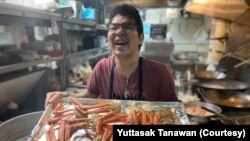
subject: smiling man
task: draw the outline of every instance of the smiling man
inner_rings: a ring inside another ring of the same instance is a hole
[[[111,48],[113,55],[112,57],[103,59],[98,63],[94,69],[92,74],[88,82],[87,87],[88,92],[92,94],[100,97],[106,99],[138,100],[155,101],[177,101],[176,93],[172,75],[165,65],[158,62],[140,57],[140,49],[143,42],[144,41],[143,26],[139,13],[137,9],[131,5],[126,4],[122,4],[117,6],[112,10],[109,23],[107,24],[108,30],[108,43]]]
[[[103,58],[97,63],[87,83],[87,88],[85,92],[76,96],[83,97],[109,99],[132,100],[159,101],[178,101],[175,91],[175,87],[172,75],[166,66],[166,65],[155,61],[140,57],[140,48],[144,40],[143,25],[138,11],[133,5],[123,4],[117,6],[112,10],[109,23],[107,24],[108,32],[108,43],[112,51],[113,56],[109,58]],[[54,101],[60,98],[61,92],[52,92],[48,93],[45,106],[53,100]],[[51,98],[56,96],[56,98]]]

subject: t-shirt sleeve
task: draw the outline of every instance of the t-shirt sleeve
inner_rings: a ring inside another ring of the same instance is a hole
[[[94,68],[92,73],[87,82],[87,88],[89,92],[95,95],[99,95],[100,94],[98,86],[99,85],[98,82],[99,82],[98,80],[100,79],[98,74],[100,74],[101,66],[101,61],[99,61],[95,66],[95,68]]]

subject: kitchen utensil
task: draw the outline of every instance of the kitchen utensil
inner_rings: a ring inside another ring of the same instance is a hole
[[[232,124],[236,124],[236,120],[232,119],[229,117],[227,117],[227,116],[220,113],[214,112],[214,111],[209,109],[206,107],[202,107],[202,109],[204,109],[218,116],[219,117],[229,120]]]
[[[202,98],[207,102],[208,102],[219,105],[228,107],[239,108],[249,108],[250,106],[250,94],[242,92],[234,91],[225,91],[211,90],[207,90],[200,93],[199,93]]]
[[[226,75],[224,72],[216,71],[199,71],[194,74],[195,78],[201,81],[211,80],[216,79],[223,79],[227,76]]]
[[[212,113],[221,113],[222,111],[222,109],[218,106],[210,103],[204,102],[186,102],[188,103],[184,103],[185,109],[186,109],[190,107],[197,107],[202,109],[203,107],[207,107],[206,108],[211,110],[212,111],[214,112]],[[214,120],[216,116],[217,115],[205,116],[191,114],[186,112],[188,116],[189,120],[197,122],[200,124],[206,124]]]
[[[39,112],[35,112],[29,113],[15,117],[4,122],[0,125],[0,135],[1,141],[8,141],[27,140],[30,135],[33,128],[39,119],[43,112],[41,111],[37,111]]]
[[[247,115],[239,117],[236,121],[237,124],[242,125],[250,125],[250,115]]]
[[[245,60],[241,62],[234,66],[234,68],[237,68],[243,65],[248,64],[250,63],[250,59],[246,59],[248,60]]]
[[[250,85],[247,83],[239,81],[226,79],[222,79],[224,80],[213,80],[205,82],[196,83],[193,85],[200,87],[208,89],[223,90],[246,90]]]
[[[235,110],[237,111],[232,111],[223,113],[223,115],[227,115],[226,116],[231,118],[232,119],[236,121],[239,117],[247,115],[250,115],[250,112],[248,111],[243,111]],[[220,118],[221,123],[226,125],[230,125],[235,123],[233,121],[233,123],[229,120],[224,118]]]

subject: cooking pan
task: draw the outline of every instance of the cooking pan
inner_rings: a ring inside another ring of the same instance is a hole
[[[204,71],[199,71],[194,74],[195,78],[201,81],[204,81],[216,79],[216,80],[223,79],[227,76],[226,75],[224,72],[216,71],[206,71],[202,70]]]
[[[225,116],[229,117],[234,120],[235,122],[234,122],[232,123],[233,122],[225,118],[220,118],[221,123],[224,124],[228,125],[229,123],[229,125],[234,124],[235,124],[235,123],[236,122],[237,125],[238,124],[240,124],[238,122],[240,121],[238,120],[239,121],[236,120],[247,115],[250,115],[250,112],[248,111],[230,111],[222,114],[227,115]]]
[[[242,116],[240,117],[236,120],[237,124],[242,125],[250,125],[250,115],[244,115],[246,116]]]
[[[204,100],[208,102],[223,106],[237,108],[249,108],[250,106],[250,94],[236,91],[225,91],[211,90],[207,90],[200,94],[201,93],[199,93]]]
[[[223,90],[247,90],[245,89],[249,88],[249,84],[244,82],[234,80],[224,79],[222,80],[211,80],[211,81],[195,83],[194,85],[200,87],[208,89]]]
[[[216,115],[215,114],[209,115],[203,116],[205,115],[198,115],[196,112],[198,111],[193,111],[196,113],[191,113],[186,110],[189,108],[195,107],[200,108],[203,110],[204,110],[204,108],[208,109],[214,113],[216,113],[220,114],[222,111],[222,109],[218,106],[217,105],[206,102],[199,102],[189,101],[191,102],[184,103],[184,104],[189,120],[197,122],[199,124],[206,124],[216,119]],[[210,111],[205,110],[208,112]],[[199,112],[202,113],[204,112]]]

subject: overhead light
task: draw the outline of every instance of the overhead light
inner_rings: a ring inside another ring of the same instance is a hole
[[[204,4],[207,0],[193,0],[194,3]]]
[[[176,7],[181,5],[180,4],[182,3],[182,0],[167,0],[168,5],[172,7]]]
[[[167,8],[166,11],[166,17],[169,18],[176,18],[180,16],[180,12],[179,9],[173,8]]]
[[[220,18],[228,20],[233,21],[241,14],[248,9],[248,7],[245,2],[244,0],[203,0],[193,0],[186,3],[185,10],[187,10],[189,12],[203,15],[208,16],[214,17],[216,18]]]

